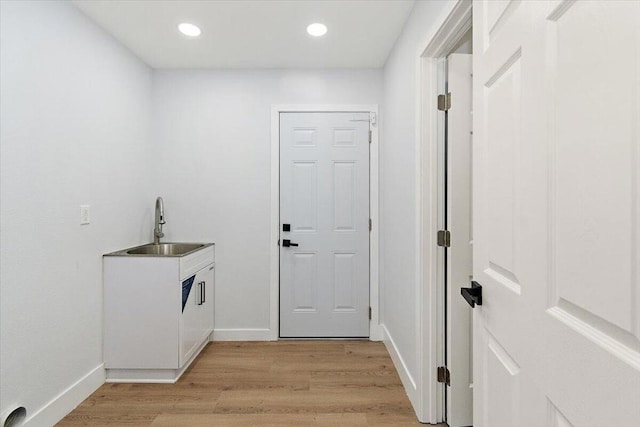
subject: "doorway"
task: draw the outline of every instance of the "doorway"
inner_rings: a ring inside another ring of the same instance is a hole
[[[309,338],[367,338],[374,341],[381,340],[383,331],[378,322],[378,158],[377,105],[371,105],[307,106],[272,106],[272,215],[271,228],[274,245],[271,250],[272,272],[271,288],[272,294],[271,327],[272,339]]]
[[[291,112],[280,114],[280,338],[368,338],[369,330],[369,113],[318,112]]]

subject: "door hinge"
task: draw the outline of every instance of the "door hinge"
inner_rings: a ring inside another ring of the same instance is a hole
[[[451,236],[450,231],[446,230],[439,230],[437,234],[437,245],[440,247],[450,247]]]
[[[373,308],[369,307],[369,320],[373,319],[372,318],[372,309]]]
[[[372,130],[369,130],[368,136],[369,138],[369,143],[372,143]]]
[[[451,385],[451,380],[450,376],[449,371],[446,366],[438,366],[438,381],[439,383],[443,383],[447,385]]]
[[[449,93],[438,95],[437,106],[438,106],[438,110],[442,111],[446,111],[450,109],[451,107],[451,93],[447,92]]]
[[[369,218],[369,231],[372,231],[372,220],[373,219]]]
[[[437,369],[437,382],[446,384],[448,387],[450,384],[450,373],[447,367],[445,366],[439,366]]]

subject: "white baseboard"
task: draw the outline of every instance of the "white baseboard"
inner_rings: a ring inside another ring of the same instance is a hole
[[[213,337],[212,341],[269,341],[273,340],[271,329],[214,329],[212,336]]]
[[[383,341],[389,353],[403,385],[416,414],[420,413],[419,408],[421,407],[420,396],[420,391],[415,380],[409,371],[403,358],[392,337],[386,327],[387,326],[382,325],[383,333]]]
[[[214,329],[214,331],[210,337],[210,341],[277,341],[278,339],[277,334],[274,338],[271,329]],[[370,341],[383,341],[385,336],[384,327],[381,325],[371,325],[370,334]]]
[[[65,390],[36,412],[25,420],[23,427],[51,426],[56,424],[102,385],[105,383],[105,373],[104,364],[100,364]]]

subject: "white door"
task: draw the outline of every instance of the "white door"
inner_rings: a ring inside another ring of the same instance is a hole
[[[450,246],[447,250],[447,366],[450,372],[450,385],[446,388],[447,424],[451,427],[472,426],[471,317],[471,309],[464,299],[460,298],[460,287],[467,287],[470,282],[472,273],[471,197],[472,83],[472,54],[451,54],[447,59],[447,72],[448,90],[452,95],[451,106],[447,113],[447,228],[451,233]]]
[[[474,308],[474,427],[594,426],[637,427],[640,421],[640,1],[478,1],[474,3],[474,109],[473,192],[474,279],[482,285],[482,305]]]
[[[369,113],[304,113],[280,113],[280,337],[369,337]]]

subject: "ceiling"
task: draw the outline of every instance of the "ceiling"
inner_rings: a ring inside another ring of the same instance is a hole
[[[76,6],[153,68],[377,68],[383,66],[414,4],[413,0],[183,0],[72,0]],[[177,25],[182,22],[190,22],[203,29],[200,37],[191,39],[178,32]],[[306,26],[315,22],[325,23],[329,31],[324,37],[316,38],[307,34]]]

